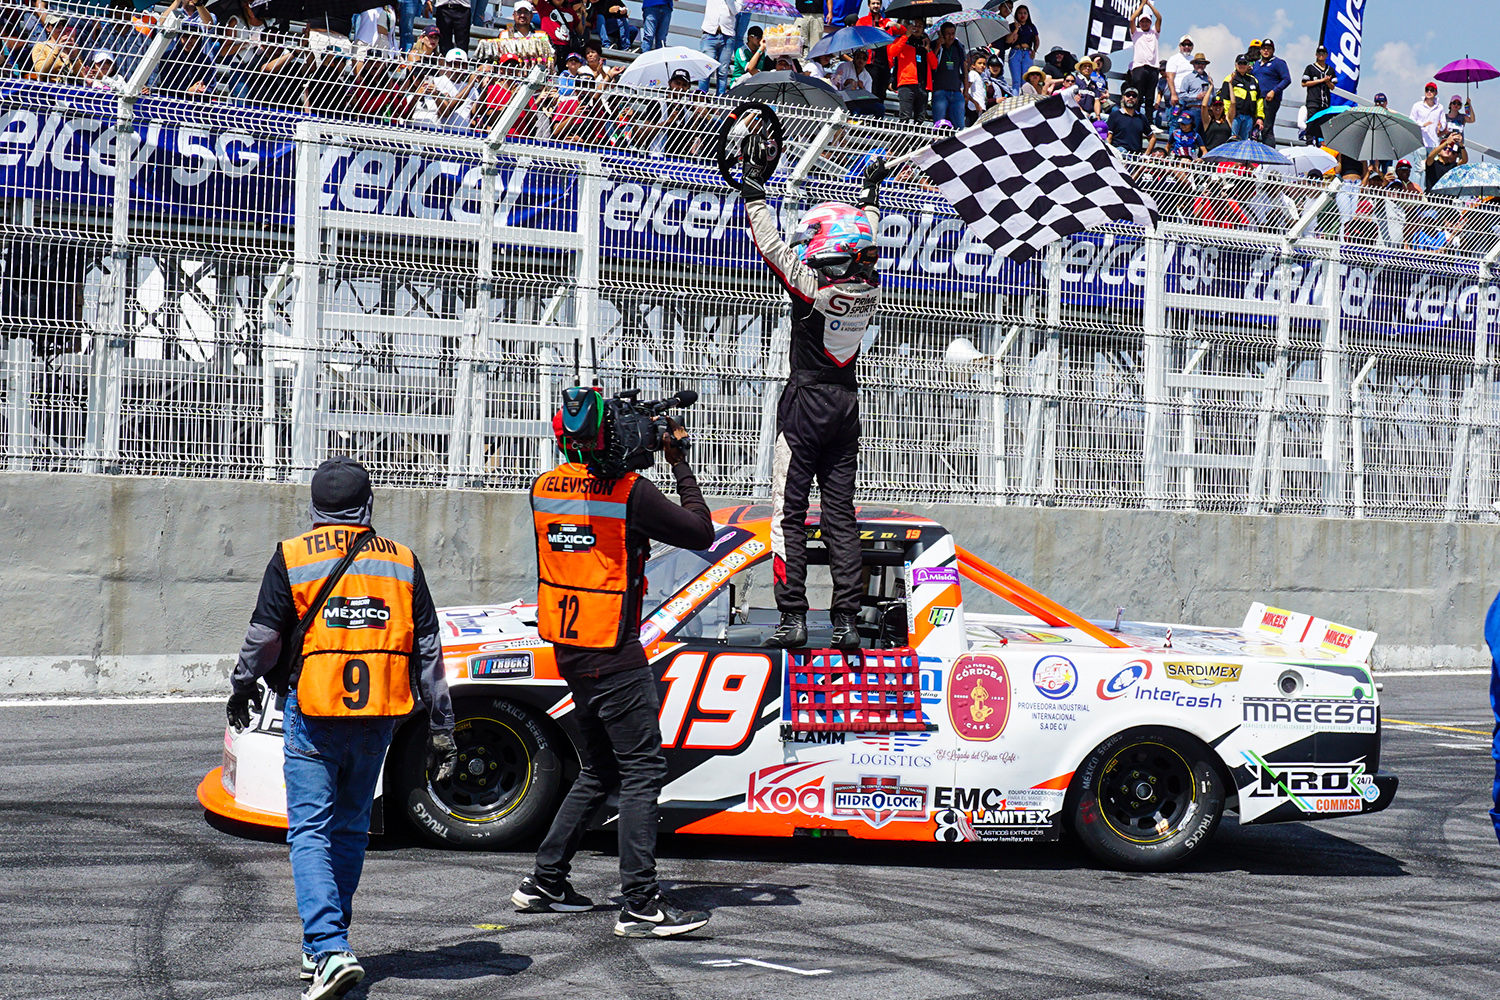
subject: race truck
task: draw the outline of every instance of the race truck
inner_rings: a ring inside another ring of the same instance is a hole
[[[1381,725],[1378,688],[1367,664],[1376,634],[1256,603],[1238,628],[1084,619],[960,547],[940,523],[892,509],[860,507],[864,584],[858,653],[827,650],[828,615],[810,615],[810,650],[764,648],[778,618],[770,595],[770,508],[745,504],[715,512],[716,542],[703,552],[656,546],[650,562],[640,638],[659,680],[661,734],[670,773],[661,798],[664,831],[782,837],[804,835],[957,843],[1054,840],[1067,829],[1108,866],[1155,870],[1182,862],[1210,838],[1227,808],[1244,824],[1315,820],[1379,811],[1392,802],[1398,778],[1380,771]],[[578,767],[572,700],[549,645],[536,636],[536,604],[524,600],[441,610],[443,650],[457,717],[458,764],[451,781],[431,783],[425,773],[426,720],[418,713],[398,729],[384,769],[373,829],[395,812],[439,845],[497,849],[535,835],[547,825]],[[223,764],[202,779],[198,799],[212,813],[257,824],[286,826],[279,701],[270,699],[245,731],[225,730]],[[963,588],[980,587],[1012,604],[1020,614],[966,613]],[[808,521],[809,561],[826,562],[815,508]]]

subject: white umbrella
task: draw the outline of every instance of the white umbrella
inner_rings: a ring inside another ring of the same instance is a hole
[[[638,56],[618,78],[619,83],[640,88],[659,88],[665,86],[673,73],[678,70],[685,70],[693,82],[707,78],[719,68],[719,62],[694,49],[683,46],[666,46]]]
[[[1318,146],[1300,146],[1286,152],[1298,174],[1304,176],[1312,169],[1324,174],[1338,166],[1338,160],[1335,155]]]

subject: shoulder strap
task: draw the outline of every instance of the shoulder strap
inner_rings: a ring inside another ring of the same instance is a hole
[[[290,639],[289,648],[291,668],[288,680],[288,690],[295,688],[300,678],[301,665],[301,650],[306,631],[322,609],[334,588],[357,556],[377,536],[372,527],[360,536],[349,548],[347,552],[326,578],[322,587],[299,622]]]

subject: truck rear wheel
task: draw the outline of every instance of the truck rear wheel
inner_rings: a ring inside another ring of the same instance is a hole
[[[457,761],[453,777],[441,784],[430,781],[426,772],[427,730],[426,722],[408,727],[397,749],[392,777],[393,805],[401,808],[414,827],[428,840],[441,845],[473,849],[499,849],[539,833],[551,819],[562,788],[563,772],[554,733],[527,708],[505,698],[455,699]]]
[[[1142,727],[1113,735],[1096,748],[1078,769],[1072,785],[1070,818],[1074,832],[1094,856],[1114,867],[1143,870],[1164,869],[1184,861],[1212,836],[1222,815],[1226,792],[1211,749],[1189,734],[1162,727]]]

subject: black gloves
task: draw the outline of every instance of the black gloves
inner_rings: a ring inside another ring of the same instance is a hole
[[[768,140],[758,133],[750,133],[743,138],[741,149],[741,159],[742,179],[740,185],[741,197],[747,202],[765,199],[765,183],[774,173],[779,162],[781,152],[779,144],[773,140]]]
[[[249,707],[253,704],[257,714],[263,712],[263,704],[258,685],[245,692],[233,692],[226,703],[226,714],[229,725],[238,731],[242,731],[250,726],[251,720]]]
[[[860,194],[860,205],[865,208],[878,207],[878,191],[881,184],[890,174],[891,170],[887,165],[883,156],[877,156],[870,160],[866,166],[863,176],[863,182]]]
[[[449,780],[453,774],[457,757],[457,746],[452,732],[431,732],[429,738],[427,757],[427,772],[431,781],[438,782]]]

